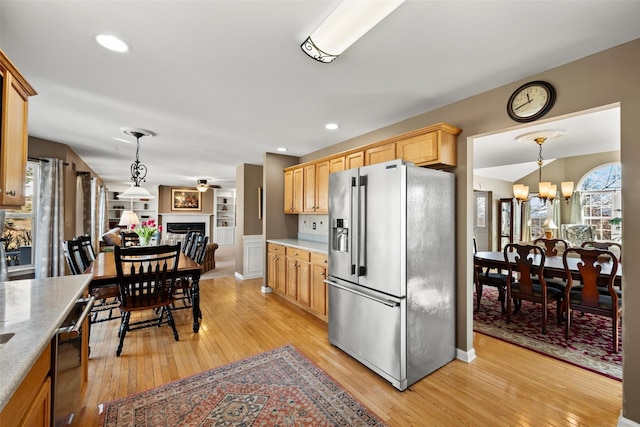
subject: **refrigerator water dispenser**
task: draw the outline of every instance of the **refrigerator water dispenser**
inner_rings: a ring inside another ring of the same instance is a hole
[[[348,220],[344,219],[334,219],[332,230],[332,249],[335,251],[344,252],[348,252],[348,237],[349,233],[348,224]]]

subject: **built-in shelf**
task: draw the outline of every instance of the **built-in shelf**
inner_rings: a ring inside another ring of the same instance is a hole
[[[231,245],[235,244],[235,237],[236,205],[235,190],[215,190],[214,197],[215,226],[214,235],[214,241],[219,245]]]

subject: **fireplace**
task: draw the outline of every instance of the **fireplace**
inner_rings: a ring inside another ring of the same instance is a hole
[[[205,234],[206,227],[204,222],[167,222],[166,232],[171,233],[180,233],[178,234],[186,233],[190,231],[195,231],[201,234]]]

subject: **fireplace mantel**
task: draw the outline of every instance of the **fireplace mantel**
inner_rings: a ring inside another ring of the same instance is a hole
[[[205,223],[205,231],[206,235],[211,237],[211,230],[210,225],[213,214],[187,214],[165,213],[158,214],[162,217],[162,224],[163,230],[167,230],[167,223],[174,223],[176,222],[187,223],[191,222],[196,223]]]

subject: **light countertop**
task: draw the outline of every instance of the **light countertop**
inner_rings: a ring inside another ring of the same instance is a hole
[[[72,309],[76,300],[82,296],[93,276],[86,274],[42,279],[32,279],[0,282],[0,335],[10,333],[16,334],[7,342],[0,345],[0,410],[1,412],[45,348],[49,345],[57,330]]]
[[[268,239],[267,242],[289,246],[307,250],[324,254],[328,254],[328,243],[324,242],[320,242],[308,240],[296,239]]]

